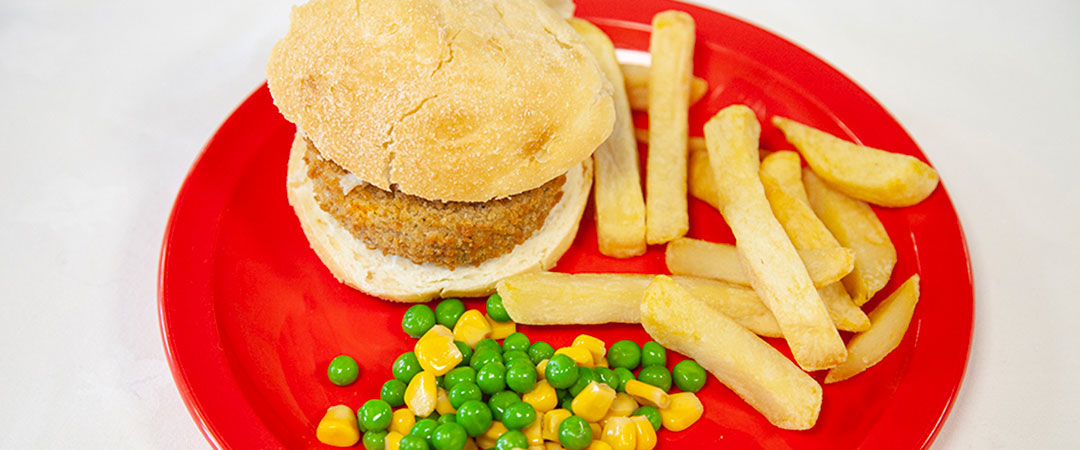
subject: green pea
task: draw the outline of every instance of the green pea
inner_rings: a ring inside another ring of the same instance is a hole
[[[460,317],[466,310],[464,303],[457,299],[452,298],[441,301],[435,308],[434,312],[437,323],[442,325],[452,330]]]
[[[471,400],[464,403],[456,412],[456,422],[460,425],[464,427],[469,436],[475,437],[485,432],[492,425],[492,413],[489,407],[481,401]]]
[[[450,413],[446,414],[440,415],[436,422],[440,425],[447,423],[456,423],[456,417],[455,413]]]
[[[468,435],[465,428],[455,422],[444,423],[435,428],[432,434],[431,444],[437,450],[463,450],[468,439]]]
[[[505,352],[514,351],[528,352],[530,345],[530,339],[523,333],[519,332],[515,332],[505,338],[502,345]]]
[[[539,364],[542,360],[551,358],[554,354],[554,348],[549,344],[543,341],[539,341],[532,344],[529,349],[528,354],[534,364]]]
[[[579,375],[577,381],[568,390],[571,395],[576,397],[579,393],[593,381],[597,380],[595,372],[591,369],[582,366],[579,370]]]
[[[458,384],[464,382],[468,382],[475,383],[477,371],[471,367],[465,366],[456,368],[448,372],[444,377],[444,388],[449,390]]]
[[[494,351],[489,349],[485,349],[481,350],[476,350],[472,356],[469,366],[478,371],[488,363],[495,362],[503,363],[501,352]]]
[[[331,360],[328,366],[327,374],[330,381],[337,386],[346,386],[355,382],[359,374],[359,367],[357,363],[352,357],[345,355],[340,355]]]
[[[524,401],[520,401],[509,406],[504,412],[502,422],[509,430],[519,430],[529,426],[536,420],[537,413],[532,405]]]
[[[503,357],[504,363],[508,364],[512,361],[518,359],[522,359],[534,365],[528,355],[524,352],[516,350],[504,352]]]
[[[419,436],[413,435],[408,435],[401,438],[398,445],[399,450],[429,450],[428,441]]]
[[[654,341],[649,341],[642,346],[642,350],[641,363],[642,367],[657,366],[665,367],[667,362],[666,349],[656,342]]]
[[[476,383],[483,393],[491,395],[504,390],[506,387],[506,377],[507,369],[501,362],[493,361],[484,365],[478,372],[476,378]]]
[[[392,379],[384,383],[380,392],[380,398],[392,407],[398,407],[404,405],[404,393],[407,387],[407,384],[396,379]]]
[[[576,415],[563,420],[559,427],[558,435],[559,441],[564,448],[568,450],[583,450],[591,443],[593,436],[592,429],[586,420]]]
[[[533,390],[537,382],[537,373],[535,367],[527,358],[525,359],[519,359],[509,362],[507,366],[506,377],[506,385],[513,391],[523,394]]]
[[[496,393],[490,397],[488,404],[494,419],[500,421],[504,420],[504,412],[511,406],[522,401],[518,395],[512,391],[508,391],[504,390]]]
[[[501,355],[502,351],[502,347],[498,342],[493,339],[489,338],[485,338],[478,342],[474,348],[474,352],[478,352],[484,349],[489,349],[495,351]]]
[[[436,384],[436,386],[440,388],[444,388],[444,376],[436,376],[435,378]]]
[[[509,431],[503,434],[496,440],[496,450],[529,449],[529,439],[520,431]]]
[[[705,384],[707,377],[706,371],[696,361],[687,359],[680,362],[675,365],[672,372],[672,377],[675,385],[681,390],[687,392],[698,392]]]
[[[613,370],[614,374],[618,377],[616,391],[619,392],[625,392],[625,385],[627,381],[636,379],[633,373],[628,369],[623,367],[620,367]]]
[[[439,418],[441,418],[441,416],[436,410],[431,413],[424,418],[427,419],[433,420],[437,423]]]
[[[382,431],[387,429],[391,423],[393,411],[389,403],[381,400],[369,400],[358,410],[358,421],[361,428],[365,431]]]
[[[388,432],[384,431],[378,432],[366,432],[363,436],[363,447],[367,450],[385,450],[385,438]]]
[[[431,308],[425,305],[414,305],[408,309],[404,315],[401,323],[403,331],[410,336],[414,338],[419,338],[435,325],[435,315]]]
[[[618,377],[613,370],[603,367],[597,367],[592,370],[596,376],[597,381],[601,382],[609,386],[613,389],[617,389],[619,382]]]
[[[460,407],[464,402],[471,400],[482,400],[482,393],[479,387],[474,382],[463,382],[457,384],[449,391],[448,396],[451,405],[456,409]]]
[[[608,363],[611,368],[625,368],[629,370],[633,370],[638,366],[641,361],[642,353],[641,349],[636,342],[628,340],[620,340],[612,345],[606,355]]]
[[[486,309],[487,315],[497,322],[509,322],[511,319],[505,309],[500,295],[496,293],[488,297],[486,304]]]
[[[573,409],[572,404],[574,399],[573,395],[568,397],[564,398],[560,401],[560,407],[572,413],[573,415]]]
[[[642,369],[637,376],[638,380],[644,383],[652,385],[664,390],[666,392],[670,390],[672,382],[672,377],[669,371],[664,366],[649,366]]]
[[[426,441],[430,439],[434,429],[438,427],[438,423],[436,419],[426,418],[417,421],[411,429],[409,435],[419,436]]]
[[[631,415],[634,416],[643,416],[647,418],[655,431],[659,431],[662,424],[662,418],[658,409],[652,406],[642,406],[635,410]]]
[[[470,362],[472,356],[474,352],[466,343],[459,341],[454,341],[454,343],[457,347],[463,356],[462,361],[457,366],[468,366]]]
[[[559,388],[568,388],[576,383],[579,373],[579,369],[576,363],[569,357],[564,354],[551,356],[545,368],[545,378],[552,387]]]
[[[408,384],[416,374],[420,373],[422,369],[414,352],[407,352],[400,355],[395,361],[392,366],[393,377],[399,381]]]

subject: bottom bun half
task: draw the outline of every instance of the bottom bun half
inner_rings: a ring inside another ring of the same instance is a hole
[[[288,198],[312,248],[326,266],[339,281],[368,294],[396,302],[422,302],[441,297],[487,295],[493,292],[496,282],[511,275],[531,271],[546,270],[552,267],[569,247],[575,238],[579,223],[587,203],[592,182],[592,163],[590,157],[567,172],[561,199],[549,212],[542,227],[508,253],[474,266],[459,267],[453,270],[429,263],[417,264],[404,257],[383,254],[380,250],[371,249],[355,237],[330,214],[321,209],[315,198],[313,181],[307,176],[308,168],[304,158],[309,144],[298,131],[290,152],[287,181]]]

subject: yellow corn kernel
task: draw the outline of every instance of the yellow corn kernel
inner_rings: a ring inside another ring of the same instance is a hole
[[[588,447],[584,450],[613,450],[611,446],[602,440],[597,439],[592,441]]]
[[[649,420],[644,416],[632,416],[630,419],[636,430],[636,450],[652,450],[657,444],[657,438],[656,431]]]
[[[416,417],[408,408],[401,408],[394,411],[392,415],[392,421],[390,427],[390,431],[396,431],[404,435],[409,433],[416,422]]]
[[[479,450],[479,448],[473,438],[469,438],[466,440],[466,444],[463,450]]]
[[[317,426],[316,436],[319,441],[325,444],[338,447],[349,447],[354,445],[360,440],[360,433],[356,415],[347,405],[336,405],[329,408]]]
[[[501,421],[493,421],[492,424],[481,436],[485,436],[490,438],[496,440],[500,437],[505,433],[509,431]]]
[[[452,413],[456,413],[456,410],[449,401],[448,394],[443,388],[438,388],[436,402],[435,411],[439,413],[440,415]]]
[[[476,437],[475,441],[477,446],[484,449],[492,449],[496,447],[497,441],[498,440],[482,435]]]
[[[453,340],[462,341],[470,347],[475,347],[478,342],[490,336],[492,330],[490,325],[483,315],[477,310],[470,309],[461,315],[453,330]]]
[[[608,444],[613,450],[636,450],[636,436],[637,438],[636,428],[629,418],[625,417],[614,417],[606,420],[602,435],[601,440]]]
[[[425,417],[431,414],[435,409],[437,401],[437,387],[435,377],[431,372],[424,371],[414,376],[408,385],[405,392],[404,399],[408,409],[412,411],[415,416],[421,417]]]
[[[541,380],[545,380],[546,376],[545,375],[545,370],[549,360],[547,359],[542,359],[536,366],[537,373],[537,377],[538,381]]]
[[[609,368],[609,364],[606,358],[607,357],[603,357],[596,361],[595,362],[595,367],[598,367]]]
[[[497,340],[505,339],[508,336],[516,332],[516,323],[512,321],[504,322],[497,322],[489,316],[485,314],[484,316],[488,323],[491,330],[490,338]]]
[[[593,367],[594,363],[592,353],[587,349],[583,347],[571,346],[569,347],[564,347],[556,350],[554,354],[564,354],[574,360],[578,365],[586,367]]]
[[[423,370],[431,372],[437,376],[443,375],[458,365],[462,361],[463,356],[460,350],[454,343],[454,335],[449,329],[442,325],[435,325],[418,340],[414,347],[414,352]]]
[[[528,439],[530,446],[534,446],[543,445],[544,439],[542,435],[542,427],[541,418],[538,416],[533,422],[533,423],[521,430],[522,432]]]
[[[391,431],[385,436],[384,443],[384,450],[399,450],[400,446],[400,440],[406,435],[396,432]]]
[[[625,393],[617,393],[615,398],[605,417],[605,419],[612,417],[628,417],[639,407],[638,403],[629,395]]]
[[[602,428],[600,424],[595,422],[590,422],[589,425],[592,431],[592,434],[594,437],[603,435],[602,434]]]
[[[555,390],[547,381],[538,381],[532,391],[525,393],[522,397],[523,401],[533,406],[537,413],[543,413],[551,410],[558,406],[558,398]]]
[[[616,392],[608,385],[594,381],[592,381],[576,396],[572,402],[571,407],[575,415],[579,416],[589,422],[597,422],[604,418],[615,398]]]
[[[599,361],[605,357],[606,353],[606,344],[601,340],[589,335],[583,334],[576,337],[570,346],[579,346],[587,349],[592,355],[594,362]]]
[[[546,441],[544,445],[544,450],[565,450],[561,445],[559,442]]]
[[[670,396],[660,388],[648,384],[637,380],[628,380],[624,387],[625,392],[634,398],[638,402],[654,406],[658,408],[664,408],[668,406],[670,402]]]
[[[559,427],[561,425],[562,421],[572,416],[572,413],[568,410],[560,408],[543,413],[542,436],[545,440],[558,441]]]
[[[694,393],[690,392],[682,392],[670,395],[670,402],[668,406],[659,408],[664,428],[676,432],[684,430],[694,424],[703,415],[703,405]]]

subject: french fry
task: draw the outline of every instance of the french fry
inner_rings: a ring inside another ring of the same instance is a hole
[[[848,343],[849,358],[844,363],[829,370],[825,378],[825,383],[833,383],[847,379],[877,364],[899,345],[907,331],[920,295],[919,276],[915,274],[870,312],[869,316],[873,325],[867,330],[854,336]]]
[[[795,248],[772,213],[759,177],[758,143],[760,126],[753,111],[742,105],[734,105],[723,109],[705,124],[705,136],[717,188],[720,210],[735,236],[739,252],[746,264],[747,271],[754,289],[773,313],[797,363],[806,370],[826,369],[842,363],[846,357],[846,349]]]
[[[631,109],[639,111],[647,111],[648,107],[648,102],[649,88],[648,84],[650,67],[641,65],[631,64],[622,64],[621,67],[626,83],[626,89]],[[692,78],[689,93],[689,106],[697,103],[706,93],[708,89],[708,84],[706,80],[696,76]]]
[[[816,423],[822,400],[822,390],[820,385],[769,344],[725,316],[706,306],[669,277],[660,275],[648,287],[640,307],[643,327],[652,338],[662,345],[694,359],[776,426],[784,429],[801,430],[809,429]]]
[[[497,290],[510,317],[517,323],[535,325],[619,323],[639,323],[639,305],[646,289],[653,276],[642,274],[570,274],[551,272],[532,272],[509,277],[497,283]],[[717,281],[690,277],[674,277],[677,282],[706,304],[757,334],[770,337],[780,337],[780,330],[773,316],[751,289]]]
[[[914,157],[859,145],[843,140],[832,135],[786,118],[774,116],[771,122],[784,133],[788,141],[798,149],[815,173],[837,190],[857,199],[888,207],[900,207],[914,205],[925,199],[935,190],[940,178],[932,167]]]
[[[652,61],[649,76],[649,116],[651,127],[646,176],[646,241],[650,244],[660,244],[685,235],[689,227],[686,192],[687,164],[688,104],[695,38],[695,26],[692,17],[684,12],[671,10],[654,15],[650,46]]]
[[[855,251],[856,257],[854,270],[842,280],[855,305],[861,306],[871,299],[873,295],[887,284],[897,259],[896,251],[884,227],[870,206],[863,201],[852,198],[829,187],[809,169],[803,169],[803,180],[811,207],[816,214],[840,244]]]
[[[854,267],[854,252],[841,246],[827,228],[815,214],[811,208],[801,178],[801,166],[798,154],[790,151],[777,151],[762,159],[759,175],[772,210],[794,246],[799,250],[801,255],[811,249],[822,251],[842,249],[849,253],[851,265],[848,272]],[[863,331],[870,327],[870,322],[866,315],[852,300],[840,281],[842,276],[827,283],[821,283],[819,278],[815,278],[815,285],[834,323],[840,329],[847,331]],[[814,273],[813,266],[807,258],[803,258],[812,277]]]
[[[620,258],[638,256],[646,252],[645,231],[645,205],[641,188],[637,148],[631,113],[627,100],[622,73],[611,41],[599,28],[586,21],[574,18],[568,21],[583,38],[613,85],[616,120],[613,131],[606,141],[599,146],[593,155],[595,172],[594,195],[599,251],[605,255]]]
[[[751,284],[734,245],[711,242],[689,238],[679,238],[668,243],[665,252],[665,260],[668,270],[674,274],[714,279],[746,286]],[[797,250],[815,286],[826,286],[839,281],[854,268],[854,251],[837,246],[832,248]]]
[[[571,18],[576,8],[576,6],[573,0],[544,0],[544,2],[561,16],[565,18]]]

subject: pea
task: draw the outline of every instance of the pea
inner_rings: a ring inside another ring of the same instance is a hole
[[[633,371],[641,361],[642,353],[641,349],[636,342],[628,340],[621,340],[613,344],[608,351],[607,356],[608,365],[612,368],[625,368]]]
[[[403,331],[410,336],[414,338],[419,338],[431,328],[435,323],[435,315],[431,308],[425,305],[414,305],[408,309],[404,315],[401,323]]]
[[[649,366],[642,369],[638,375],[638,380],[644,383],[652,385],[664,390],[665,392],[670,390],[672,382],[672,377],[669,371],[664,366]]]
[[[407,352],[400,355],[395,361],[392,366],[393,377],[397,380],[407,384],[411,381],[414,376],[423,370],[414,352]]]
[[[655,431],[659,431],[662,424],[662,418],[658,409],[652,406],[642,406],[635,410],[631,415],[634,416],[643,416],[647,418]]]
[[[506,364],[509,364],[512,360],[521,359],[527,361],[535,366],[532,362],[528,355],[524,352],[516,350],[508,351],[503,354],[503,359]]]
[[[511,406],[517,403],[522,402],[518,395],[512,391],[504,391],[506,390],[496,393],[489,399],[488,404],[494,419],[500,421],[504,420],[505,411]]]
[[[598,380],[597,379],[595,372],[591,369],[582,366],[579,370],[579,375],[577,380],[574,385],[569,388],[568,390],[571,395],[576,397],[584,388],[588,386],[590,382]]]
[[[457,384],[449,391],[448,396],[451,405],[456,409],[460,407],[464,402],[471,400],[482,400],[482,393],[479,387],[474,382],[463,382]]]
[[[584,450],[591,442],[593,437],[592,429],[586,420],[576,415],[563,420],[559,427],[558,435],[559,441],[564,448],[568,450]]]
[[[491,395],[504,390],[506,387],[506,379],[507,369],[501,362],[493,361],[484,365],[477,374],[476,379],[476,383],[482,392]]]
[[[564,354],[551,356],[545,368],[545,378],[552,387],[559,388],[568,388],[576,383],[579,373],[579,369],[575,362],[569,357]]]
[[[401,438],[399,442],[398,450],[429,450],[428,441],[421,437],[414,435],[408,435]]]
[[[625,392],[625,385],[627,381],[636,379],[633,373],[628,369],[624,367],[620,367],[613,370],[614,374],[618,377],[616,391],[619,392]]]
[[[435,308],[434,312],[437,323],[442,325],[452,330],[460,317],[466,310],[464,303],[457,299],[452,298],[441,301]]]
[[[513,391],[523,394],[533,390],[537,382],[537,373],[535,367],[527,358],[525,359],[519,359],[509,362],[507,366],[506,377],[506,385]]]
[[[385,431],[390,424],[392,419],[392,409],[388,402],[381,400],[368,400],[358,411],[358,421],[361,428],[365,431]]]
[[[596,376],[596,381],[606,384],[613,389],[617,389],[618,385],[618,377],[613,370],[603,367],[597,367],[592,370]]]
[[[658,366],[665,367],[667,362],[666,349],[656,342],[654,341],[649,341],[642,346],[641,367]]]
[[[534,365],[545,359],[550,359],[554,354],[554,348],[549,344],[542,341],[538,341],[530,346],[528,353],[529,356]]]
[[[498,342],[493,339],[489,338],[485,338],[478,342],[474,348],[474,352],[478,352],[484,349],[489,349],[494,351],[500,354],[502,353],[502,347]]]
[[[468,382],[475,383],[477,371],[470,367],[466,366],[456,368],[447,373],[444,377],[444,389],[451,389],[458,384],[464,382]]]
[[[433,430],[431,442],[433,447],[437,450],[463,450],[468,439],[468,435],[465,428],[455,422],[448,422],[440,425]]]
[[[501,297],[497,292],[488,298],[486,304],[486,309],[487,315],[497,322],[507,322],[511,320],[503,305]]]
[[[496,440],[496,450],[525,449],[529,448],[529,439],[520,431],[509,431],[503,434]]]
[[[560,400],[560,407],[572,413],[573,413],[573,409],[572,405],[574,398],[573,396],[569,396]]]
[[[447,413],[449,414],[440,415],[436,422],[440,425],[447,423],[456,423],[456,417],[455,413]]]
[[[407,384],[396,379],[390,379],[382,387],[380,394],[380,398],[392,407],[398,407],[404,405],[404,393],[407,387]]]
[[[363,447],[367,450],[385,450],[385,438],[388,432],[384,431],[378,432],[366,432],[363,436]]]
[[[502,345],[505,352],[512,351],[520,351],[525,352],[529,350],[530,344],[529,338],[523,333],[519,332],[515,332],[505,338]]]
[[[464,427],[469,436],[475,437],[485,432],[492,425],[492,413],[489,407],[481,401],[471,400],[464,403],[456,412],[456,422],[460,425]]]
[[[466,343],[459,341],[454,341],[454,343],[457,347],[463,356],[462,361],[458,365],[459,367],[463,365],[467,366],[469,363],[474,352]]]
[[[476,370],[479,370],[489,363],[494,362],[503,363],[501,352],[494,351],[489,349],[484,349],[482,350],[476,350],[472,356],[469,366]]]
[[[687,392],[697,392],[704,386],[707,376],[706,372],[696,361],[687,359],[680,362],[675,365],[672,372],[672,377],[675,385],[681,390]]]
[[[437,428],[438,424],[436,420],[430,418],[426,418],[417,421],[411,429],[409,435],[419,436],[426,441],[430,439],[434,429]]]
[[[503,414],[502,423],[510,430],[519,430],[529,426],[536,420],[537,413],[532,405],[524,401],[520,401],[509,406]]]
[[[331,360],[327,369],[327,374],[330,381],[337,386],[346,386],[355,382],[359,374],[359,367],[357,363],[352,357],[345,355],[340,355]]]

